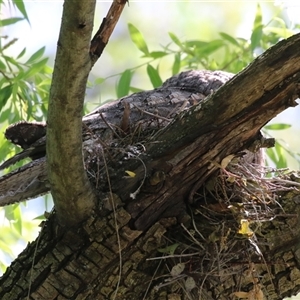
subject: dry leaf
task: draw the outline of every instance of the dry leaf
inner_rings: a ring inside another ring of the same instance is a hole
[[[230,183],[234,183],[236,179],[234,176],[230,176],[225,180]]]
[[[240,228],[238,232],[239,234],[246,235],[249,237],[252,237],[254,233],[253,232],[250,228],[249,225],[249,221],[246,219],[241,219],[240,222]]]
[[[259,286],[258,285],[254,287],[254,289],[248,292],[245,292],[239,291],[231,294],[239,298],[241,298],[249,300],[263,300],[263,293]]]
[[[229,209],[225,203],[216,203],[212,204],[208,204],[208,208],[214,211],[215,212],[221,213],[225,213],[229,211]]]
[[[170,300],[181,300],[181,295],[180,294],[172,293],[173,294],[168,294],[167,299]]]
[[[248,292],[247,292],[237,291],[239,292],[235,292],[231,294],[239,298],[246,298],[247,300],[248,296]]]
[[[228,155],[228,156],[224,158],[221,162],[221,166],[224,170],[226,168],[231,161],[235,156],[233,155]]]
[[[137,174],[131,171],[126,170],[125,173],[126,173],[132,178],[134,178],[136,175]]]
[[[258,287],[260,286],[255,286],[253,290],[249,291],[248,296],[248,300],[263,300],[263,294],[262,290]]]
[[[194,279],[192,279],[194,278],[189,276],[186,280],[185,283],[185,287],[187,291],[191,291],[192,289],[196,287],[196,284]]]
[[[177,265],[173,266],[173,267],[170,273],[172,277],[173,276],[174,277],[180,275],[183,271],[185,267],[185,264],[183,263],[178,263]]]

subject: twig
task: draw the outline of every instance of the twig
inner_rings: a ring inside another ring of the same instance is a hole
[[[83,121],[82,123],[83,127],[90,133],[93,138],[94,133]],[[102,147],[103,147],[107,149],[108,147],[108,145],[98,137],[97,138],[97,142],[98,140]]]
[[[133,159],[135,159],[139,160],[142,164],[144,168],[144,176],[141,183],[138,188],[134,193],[130,193],[130,198],[135,199],[137,198],[135,197],[139,194],[140,190],[142,187],[146,179],[147,173],[147,169],[145,164],[142,159],[135,155],[133,155]]]
[[[108,42],[109,39],[117,23],[125,5],[128,1],[126,0],[114,0],[108,12],[106,17],[103,20],[97,32],[93,38],[91,42],[90,51],[92,63],[92,67],[93,66],[101,55]]]
[[[137,106],[133,103],[133,106],[139,110],[141,112],[153,117],[164,120],[165,121],[170,122],[173,120],[171,119],[165,118],[165,117],[153,114],[144,110],[143,110]]]
[[[117,136],[120,140],[122,139],[112,127],[106,120],[102,113],[99,113],[99,114],[101,118],[105,123],[108,127],[110,130],[111,128],[111,130],[115,136]]]

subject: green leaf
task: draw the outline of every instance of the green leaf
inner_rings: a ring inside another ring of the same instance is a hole
[[[42,71],[46,64],[48,60],[48,58],[44,58],[36,63],[32,64],[29,69],[25,72],[24,71],[23,77],[25,78],[29,78],[35,74],[36,74]]]
[[[251,49],[252,51],[260,45],[261,40],[263,32],[262,30],[264,26],[262,23],[262,12],[261,8],[259,4],[257,4],[257,7],[256,14],[253,26],[251,37]]]
[[[18,22],[24,20],[24,18],[21,18],[16,17],[12,18],[4,19],[0,20],[0,27],[2,27],[17,23]]]
[[[149,64],[147,66],[147,73],[154,88],[156,88],[162,85],[162,80],[158,72],[154,67]]]
[[[235,38],[228,34],[223,32],[219,32],[219,35],[225,40],[229,42],[234,45],[239,47],[240,46],[238,42]]]
[[[17,57],[17,59],[21,58],[26,52],[26,46],[20,53]]]
[[[163,253],[170,254],[168,255],[173,255],[175,253],[176,249],[179,245],[179,243],[175,243],[171,245],[164,248],[158,248],[158,252]]]
[[[23,0],[12,0],[12,1],[16,7],[17,7],[24,17],[28,22],[29,23],[30,23],[25,7]]]
[[[128,27],[130,35],[131,38],[133,42],[137,47],[137,48],[145,54],[148,55],[149,53],[149,51],[146,43],[144,39],[142,34],[140,32],[133,24],[129,23],[128,22]]]
[[[118,99],[129,94],[130,86],[132,75],[132,71],[127,69],[122,74],[117,85],[117,89],[116,90]]]
[[[10,97],[12,93],[13,86],[12,85],[8,85],[4,87],[5,88],[0,89],[0,112],[5,105],[6,105],[7,101]]]
[[[16,204],[12,205],[10,205],[5,207],[4,210],[5,208],[5,218],[9,221],[14,221],[15,219],[14,210],[16,205],[17,205],[19,204],[14,205]]]
[[[181,65],[181,57],[180,53],[176,53],[174,56],[174,61],[172,67],[172,75],[174,75],[178,73],[179,73]]]
[[[46,65],[44,70],[46,75],[47,74],[52,74],[53,72],[53,68],[47,65],[47,67]],[[49,86],[50,88],[51,82],[51,81],[50,79]]]
[[[7,62],[8,62],[12,64],[17,68],[18,68],[19,72],[21,70],[23,70],[23,68],[20,64],[19,62],[15,61],[12,57],[4,55],[3,54],[3,59],[5,59],[7,64]]]
[[[12,224],[13,224],[13,226],[17,232],[21,235],[22,235],[22,220],[21,209],[19,204],[15,205],[13,205],[14,207],[14,220]]]
[[[94,85],[98,85],[102,84],[105,80],[105,78],[99,77],[100,78],[96,78],[94,82]]]
[[[186,42],[185,41],[185,46],[190,47],[198,48],[206,46],[206,45],[210,43],[208,42],[197,40],[190,40]]]
[[[254,29],[261,26],[262,24],[263,26],[262,21],[262,12],[260,4],[258,2],[257,7],[256,14],[253,26],[253,30]]]
[[[282,130],[287,129],[292,127],[292,125],[284,123],[275,123],[277,124],[272,124],[264,126],[264,129],[271,130]]]
[[[2,61],[1,59],[0,62],[0,70],[5,71],[6,70],[6,66]]]
[[[165,56],[169,54],[168,53],[161,51],[155,51],[151,52],[146,56],[154,58],[157,59],[155,58],[160,58]]]
[[[43,215],[40,215],[34,218],[33,220],[45,220],[46,219],[45,214],[41,214]]]
[[[266,150],[266,154],[269,159],[276,165],[277,163],[277,159],[275,150],[273,148],[269,148],[267,149]]]
[[[25,64],[30,64],[36,61],[42,57],[45,51],[45,47],[42,47],[33,54],[31,56],[27,61]]]
[[[10,114],[12,114],[11,108],[9,107],[3,111],[1,111],[0,118],[0,123],[2,123],[8,120]]]
[[[174,34],[171,32],[168,33],[172,41],[181,48],[182,48],[182,44],[178,37]]]
[[[281,144],[277,143],[275,143],[275,151],[277,152],[278,158],[277,164],[276,167],[279,168],[285,168],[287,167],[287,163],[286,156],[285,158],[286,153],[284,149]]]
[[[266,27],[264,30],[265,33],[273,33],[277,35],[277,36],[281,38],[285,38],[285,39],[290,37],[291,36],[295,34],[295,32],[294,31],[287,28],[270,27]]]
[[[267,149],[267,154],[270,159],[275,163],[277,169],[278,168],[286,168],[287,166],[287,161],[285,156],[286,154],[286,152],[284,148],[280,143],[276,142],[275,145],[275,147]]]
[[[208,43],[207,44],[195,49],[196,52],[202,56],[208,56],[219,49],[220,48],[224,46],[224,41],[222,40],[214,40]]]
[[[219,70],[220,68],[217,62],[215,62],[217,61],[213,59],[209,62],[208,67],[208,69],[213,70]]]
[[[263,32],[263,25],[257,27],[252,31],[251,38],[251,49],[252,51],[256,49],[256,48],[260,46],[262,38]]]
[[[4,241],[0,240],[0,247],[1,251],[5,252],[10,256],[13,258],[14,257],[12,249],[11,244],[8,245],[6,241]],[[2,227],[1,229],[1,234],[4,234]],[[9,232],[6,233],[10,234]]]

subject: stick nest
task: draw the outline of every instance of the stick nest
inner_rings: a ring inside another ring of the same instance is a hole
[[[240,161],[232,161],[225,169],[221,168],[218,175],[208,181],[194,196],[196,205],[190,208],[190,221],[177,227],[168,237],[169,246],[159,251],[165,254],[160,257],[167,268],[168,272],[156,287],[159,290],[172,284],[172,291],[186,299],[253,299],[260,300],[267,296],[265,286],[269,286],[268,293],[275,290],[270,269],[270,262],[272,258],[268,256],[268,240],[266,236],[274,227],[274,220],[281,222],[294,215],[286,214],[279,202],[280,194],[295,189],[290,178],[291,174],[284,170],[278,170]]]

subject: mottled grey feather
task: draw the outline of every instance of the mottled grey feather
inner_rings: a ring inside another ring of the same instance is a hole
[[[129,115],[128,119],[130,132],[135,132],[137,127],[143,134],[147,134],[146,130],[158,130],[169,123],[177,114],[205,98],[231,78],[233,74],[220,71],[186,71],[167,80],[162,87],[149,91],[142,92],[134,94],[104,105],[83,117],[83,126],[84,156],[87,162],[90,158],[90,154],[95,155],[99,149],[99,145],[94,144],[98,136],[102,143],[113,147],[119,143],[118,137],[114,134],[121,131],[125,107],[129,107]],[[49,191],[46,173],[45,147],[46,143],[45,128],[43,124],[39,125],[35,124],[33,135],[30,135],[30,139],[22,140],[17,130],[8,136],[11,141],[16,140],[19,145],[23,144],[25,150],[3,163],[0,168],[3,169],[27,157],[36,158],[40,158],[0,178],[0,206],[30,199]],[[30,129],[23,123],[25,132]],[[93,154],[91,147],[95,147],[96,151]],[[28,145],[28,140],[33,143]],[[17,139],[13,138],[16,133]]]

